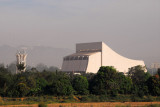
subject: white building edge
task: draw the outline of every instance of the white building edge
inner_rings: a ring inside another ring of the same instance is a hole
[[[125,73],[127,73],[129,68],[133,67],[138,65],[145,66],[144,61],[138,60],[134,60],[126,58],[122,56],[115,52],[104,43],[102,42],[95,42],[91,43],[84,43],[76,44],[76,53],[75,53],[71,55],[67,56],[64,57],[62,67],[62,71],[66,72],[83,73],[97,73],[100,67],[103,66],[112,66],[117,69],[117,71]]]

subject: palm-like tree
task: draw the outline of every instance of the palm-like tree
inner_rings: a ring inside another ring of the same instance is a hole
[[[17,68],[19,71],[23,71],[25,68],[24,64],[17,64]]]

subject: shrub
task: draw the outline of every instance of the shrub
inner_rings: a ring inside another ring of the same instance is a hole
[[[43,103],[45,102],[40,102],[38,106],[39,107],[47,107],[47,104]]]
[[[101,102],[105,102],[109,100],[109,96],[105,95],[102,95],[99,97],[100,101]]]
[[[91,102],[91,98],[90,97],[85,95],[86,96],[82,96],[81,101],[82,102]]]
[[[112,90],[111,92],[111,96],[114,97],[116,97],[118,95],[118,91],[116,90]]]
[[[146,99],[146,102],[150,102],[154,101],[153,97],[149,95],[148,95]]]

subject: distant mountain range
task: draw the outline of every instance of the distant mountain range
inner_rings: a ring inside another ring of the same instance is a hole
[[[16,61],[16,54],[18,50],[25,49],[28,55],[27,58],[27,64],[34,67],[35,66],[40,63],[44,64],[48,66],[55,66],[59,68],[61,68],[63,60],[63,57],[68,55],[74,53],[75,50],[60,48],[49,47],[43,46],[22,46],[14,47],[6,45],[2,45],[4,46],[0,46],[0,63],[4,63],[6,65],[12,63]],[[150,68],[151,63],[158,62],[160,62],[160,57],[156,56],[129,56],[129,53],[127,56],[123,55],[126,57],[133,59],[139,59],[144,60],[144,61],[148,68],[149,66]]]
[[[18,50],[22,50],[24,49],[28,55],[27,58],[27,64],[31,66],[36,66],[38,64],[42,63],[48,66],[55,66],[61,68],[62,63],[63,59],[63,57],[69,54],[73,53],[73,50],[60,48],[47,47],[43,46],[31,46],[33,47],[28,46],[24,46],[14,47],[6,45],[2,45],[4,46],[0,46],[0,63],[4,63],[6,65],[12,63],[16,61],[16,52],[17,54]]]

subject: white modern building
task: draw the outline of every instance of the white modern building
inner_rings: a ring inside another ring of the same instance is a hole
[[[137,65],[145,66],[144,61],[139,60],[135,60],[129,59],[120,55],[119,54],[115,52],[104,43],[102,42],[95,42],[91,43],[84,43],[76,44],[76,53],[72,54],[68,56],[65,56],[63,60],[62,71],[66,72],[83,73],[97,73],[100,67],[103,66],[112,66],[118,70],[119,72],[123,72],[124,73],[128,72],[128,69]]]

